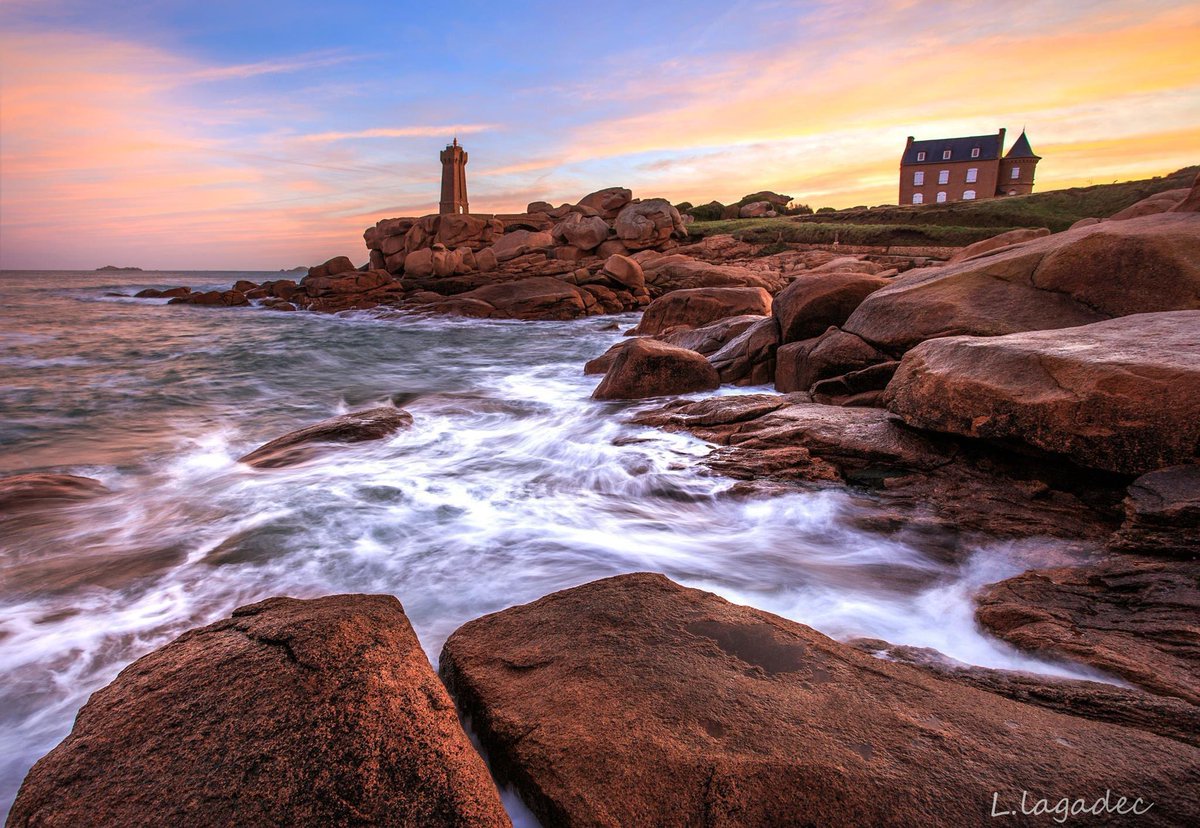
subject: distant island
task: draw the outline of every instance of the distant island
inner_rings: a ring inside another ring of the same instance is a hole
[[[286,270],[282,269],[278,272],[294,273],[301,272],[305,272],[309,270],[309,268],[305,266],[297,266]]]
[[[122,271],[142,271],[142,269],[137,267],[119,267],[111,265],[107,265],[102,267],[97,268],[95,272]]]

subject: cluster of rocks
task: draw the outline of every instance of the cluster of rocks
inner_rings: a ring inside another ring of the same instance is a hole
[[[870,640],[838,643],[800,624],[644,573],[607,578],[474,620],[452,634],[441,653],[439,682],[396,599],[379,596],[271,599],[183,637],[132,664],[83,708],[69,737],[29,771],[9,824],[138,823],[148,814],[174,822],[508,825],[493,779],[458,722],[468,716],[499,784],[511,785],[545,825],[990,824],[998,808],[1015,809],[1026,790],[1049,812],[1068,796],[1103,819],[1136,815],[1142,825],[1200,824],[1200,258],[1200,178],[1196,187],[1054,235],[1033,230],[979,244],[941,265],[902,272],[862,258],[799,250],[764,257],[728,236],[680,246],[657,204],[634,212],[628,239],[616,228],[634,203],[621,191],[603,191],[574,206],[531,205],[525,217],[443,217],[369,230],[373,269],[331,261],[296,283],[238,286],[196,304],[280,303],[329,311],[368,302],[468,314],[571,318],[609,307],[646,306],[630,336],[584,368],[603,377],[594,397],[612,401],[702,392],[726,383],[775,386],[774,392],[681,399],[635,410],[637,423],[690,432],[715,445],[708,465],[755,491],[847,484],[862,501],[861,524],[879,531],[951,530],[963,537],[1052,536],[1078,541],[1088,561],[1030,571],[987,587],[976,597],[978,623],[1020,649],[1088,664],[1128,682],[1126,687],[970,667],[935,652]],[[241,459],[261,469],[296,463],[334,445],[386,437],[412,421],[404,411],[382,408],[335,418],[273,441]],[[0,481],[0,502],[38,510],[106,494],[93,480],[39,476]]]
[[[132,664],[84,705],[68,738],[34,765],[22,784],[7,824],[361,824],[443,826],[510,825],[495,784],[511,785],[545,826],[828,825],[988,825],[997,801],[1016,807],[1024,790],[1053,807],[1064,797],[1079,798],[1100,817],[1138,807],[1139,825],[1184,825],[1200,821],[1200,745],[1190,687],[1167,697],[1085,681],[1070,681],[968,667],[882,642],[838,643],[801,624],[642,572],[597,581],[469,622],[447,639],[435,674],[399,602],[390,595],[343,595],[307,600],[274,598],[235,610],[231,617],[186,634]],[[460,725],[467,716],[489,759],[491,774]]]
[[[259,283],[240,281],[227,290],[195,291],[185,287],[139,292],[138,298],[167,298],[174,304],[227,307],[255,305],[278,311],[305,310],[331,312],[391,307],[418,312],[493,318],[561,320],[634,310],[646,306],[657,293],[642,277],[642,261],[678,246],[688,233],[680,213],[664,199],[638,200],[625,188],[611,188],[587,195],[575,205],[530,204],[526,213],[502,215],[452,214],[382,219],[364,232],[370,262],[357,268],[348,256],[337,257],[310,269],[300,281],[284,278]]]
[[[759,492],[797,485],[839,485],[862,491],[862,525],[882,531],[913,532],[925,527],[959,535],[950,554],[963,554],[977,537],[1057,537],[1077,541],[1085,562],[1027,573],[987,588],[978,598],[978,620],[987,630],[1032,653],[1084,662],[1159,696],[1180,701],[1187,721],[1196,719],[1200,648],[1200,348],[1200,179],[1192,190],[1152,199],[1106,221],[1087,222],[1058,235],[1032,231],[985,243],[942,265],[893,275],[848,269],[797,277],[764,309],[729,300],[727,316],[682,291],[652,302],[635,333],[653,338],[655,363],[633,383],[645,346],[623,342],[584,369],[607,372],[595,396],[639,397],[649,375],[660,380],[650,394],[672,394],[671,382],[684,375],[677,392],[698,391],[698,356],[711,363],[706,385],[773,378],[777,393],[678,400],[634,413],[635,422],[694,434],[715,445],[707,464]]]

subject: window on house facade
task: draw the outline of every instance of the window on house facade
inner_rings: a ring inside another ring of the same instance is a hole
[[[978,158],[980,155],[980,148],[976,147],[971,150],[971,158]]]
[[[963,200],[974,200],[976,197],[976,191],[972,189],[964,190],[963,196]]]
[[[968,168],[966,175],[966,183],[976,183],[977,179],[978,169],[976,168]]]
[[[948,183],[949,179],[949,170],[940,170],[938,176],[938,183],[943,185]]]
[[[1011,173],[1011,179],[1018,179],[1020,176],[1020,167],[1013,167]]]
[[[943,160],[947,160],[951,158],[951,150],[948,149],[943,151]]]
[[[912,197],[912,203],[918,205],[923,203],[923,194],[919,193],[915,193]]]
[[[917,161],[926,161],[926,151],[919,151],[917,154]]]
[[[947,198],[947,194],[943,191],[944,192],[938,192],[936,198],[937,203],[942,203],[946,202]]]
[[[914,173],[913,182],[914,186],[920,186],[924,184],[924,171],[918,171]]]

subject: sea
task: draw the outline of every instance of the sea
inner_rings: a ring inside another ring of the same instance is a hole
[[[947,556],[937,538],[877,535],[861,527],[862,494],[839,489],[785,491],[754,496],[703,465],[711,446],[696,438],[630,424],[631,416],[656,404],[596,402],[589,397],[599,378],[582,374],[583,364],[619,340],[636,315],[562,322],[490,321],[372,312],[333,314],[182,306],[131,297],[144,287],[211,288],[281,275],[249,272],[8,272],[0,276],[0,475],[49,470],[97,478],[113,495],[19,522],[0,538],[0,816],[6,814],[29,767],[66,736],[81,705],[132,661],[188,630],[226,616],[236,607],[271,596],[385,592],[400,598],[434,666],[444,639],[470,619],[602,577],[644,570],[804,623],[840,640],[862,636],[933,649],[970,664],[1096,678],[1082,667],[1033,659],[982,633],[973,619],[972,595],[980,586],[1018,573],[1032,548],[1052,541],[981,541],[959,556]],[[266,441],[335,415],[386,403],[409,410],[414,425],[386,440],[345,446],[292,469],[253,469],[236,459]],[[519,824],[532,824],[512,796],[504,797]],[[724,389],[721,393],[771,392],[765,388]]]

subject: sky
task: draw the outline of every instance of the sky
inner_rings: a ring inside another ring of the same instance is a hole
[[[572,2],[373,2],[106,0],[4,0],[0,5],[0,269],[90,269],[107,264],[155,269],[269,269],[318,263],[338,254],[365,261],[362,229],[381,218],[437,212],[440,149],[456,134],[469,153],[467,177],[472,212],[520,212],[529,201],[572,202],[603,186],[626,186],[641,198],[727,202],[766,188],[815,207],[895,203],[904,140],[992,133],[1006,126],[1010,144],[1024,127],[1040,161],[1035,191],[1161,175],[1200,161],[1200,3],[1169,0],[994,3],[899,0]]]

